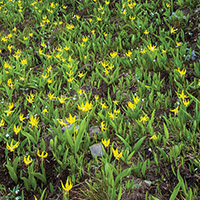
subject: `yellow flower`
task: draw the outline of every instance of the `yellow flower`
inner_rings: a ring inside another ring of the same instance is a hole
[[[69,46],[67,46],[63,47],[63,49],[67,51],[71,48]]]
[[[69,118],[65,118],[68,123],[73,124],[76,120],[76,116],[72,117],[71,113],[70,115],[69,113]]]
[[[46,113],[48,113],[48,110],[46,108],[41,112],[45,114]]]
[[[30,160],[30,155],[28,155],[27,159],[25,155],[24,158],[24,162],[27,166],[28,165],[32,163],[32,157]]]
[[[183,68],[182,72],[179,67],[177,71],[180,73],[181,77],[186,74],[186,70],[187,69]]]
[[[20,132],[21,128],[18,124],[18,126],[14,125],[13,131],[14,129],[15,134],[18,134]]]
[[[134,109],[136,108],[136,105],[129,101],[128,103],[128,107],[133,110]]]
[[[134,103],[137,104],[138,104],[138,103],[140,100],[141,99],[137,96],[135,97],[133,96]]]
[[[12,69],[9,63],[5,62],[4,64],[4,68],[7,69]]]
[[[20,121],[24,121],[23,120],[27,118],[22,116],[24,116],[24,114],[20,113],[19,117]]]
[[[156,46],[152,46],[152,44],[148,45],[150,46],[147,46],[150,51],[156,51],[156,49],[157,51]]]
[[[105,105],[107,104],[101,102],[100,103],[103,109],[104,107],[105,109],[109,107]]]
[[[113,120],[117,117],[111,112],[110,113],[108,112],[109,117]]]
[[[78,77],[82,78],[85,74],[84,73],[79,71]]]
[[[141,117],[143,116],[140,117],[140,122],[143,122],[144,125],[146,121],[148,121],[149,118],[146,114],[145,116]]]
[[[8,45],[8,49],[10,53],[11,53],[13,45],[12,47],[12,45]]]
[[[14,106],[14,104],[13,103],[9,103],[8,108],[10,111]]]
[[[182,44],[178,42],[176,42],[176,44],[178,47],[182,46]]]
[[[145,54],[146,52],[146,50],[144,49],[140,51],[140,53]]]
[[[0,127],[3,127],[5,124],[5,122],[2,118],[0,122]]]
[[[163,49],[162,48],[162,53],[166,53],[168,51]]]
[[[88,41],[88,37],[84,37],[82,38],[83,42],[87,42]]]
[[[68,97],[63,98],[62,94],[60,98],[58,96],[58,99],[61,104],[65,103],[65,101],[67,98]]]
[[[110,139],[106,140],[107,139],[102,139],[102,142],[105,148],[107,148],[108,147],[110,143]]]
[[[131,16],[129,16],[129,19],[133,21],[134,19],[135,21],[135,17]]]
[[[12,152],[19,146],[19,142],[15,142],[17,143],[14,145],[13,144],[14,141],[13,138],[9,146],[8,142],[7,141],[6,147],[8,150]]]
[[[103,120],[101,123],[101,131],[104,131],[108,129],[106,128],[105,127],[105,122]]]
[[[63,189],[64,190],[67,195],[68,193],[71,189],[72,189],[73,185],[71,182],[71,179],[69,184],[69,179],[68,177],[65,185],[65,187],[62,181],[60,181]]]
[[[74,80],[74,77],[71,77],[66,80],[70,83]]]
[[[33,119],[33,115],[31,115],[29,123],[32,125],[32,127],[32,129],[34,125],[35,127],[39,127],[36,125],[38,125],[39,121],[39,116],[37,119],[36,115]]]
[[[13,112],[15,111],[13,110],[14,111],[9,110],[5,110],[7,111],[4,111],[7,115],[8,116]]]
[[[91,32],[94,36],[95,33],[95,30],[91,30]]]
[[[145,34],[149,34],[149,33],[146,29],[144,33]]]
[[[95,95],[94,97],[97,101],[99,99],[99,95]]]
[[[116,52],[111,52],[110,55],[112,58],[116,57],[118,53]]]
[[[136,5],[135,1],[134,3],[128,3],[128,7],[131,9],[133,9]]]
[[[8,79],[7,84],[11,89],[16,85],[12,83],[12,79],[10,79],[12,78]]]
[[[172,6],[168,3],[166,3],[166,7],[169,8]]]
[[[174,112],[175,117],[176,116],[178,112],[179,106],[177,106],[176,109],[175,109],[169,111]]]
[[[125,54],[129,57],[131,57],[132,53],[129,49],[128,52]]]
[[[16,27],[15,27],[11,30],[15,32],[17,29]]]
[[[46,158],[48,155],[48,153],[44,151],[42,151],[41,155],[38,148],[37,152],[37,155],[42,158]]]
[[[171,25],[171,31],[170,29],[171,34],[175,33],[177,30],[178,29],[174,29]]]
[[[57,98],[54,96],[54,92],[52,95],[51,92],[49,92],[48,96],[50,100],[55,99]]]
[[[150,139],[150,140],[154,139],[152,140],[157,140],[158,139],[156,135],[153,135]]]
[[[25,99],[30,103],[33,103],[34,102],[32,97],[31,96],[27,96],[29,97]]]
[[[67,126],[67,123],[66,123],[62,120],[57,119],[57,120],[61,126]]]
[[[187,106],[189,105],[189,99],[184,99],[183,102],[184,105]]]
[[[107,36],[109,35],[105,32],[103,33],[106,38]]]
[[[106,0],[105,3],[107,5],[111,4],[109,3],[111,2]]]
[[[74,28],[74,25],[73,24],[70,24],[66,25],[66,27],[69,31],[70,30]]]
[[[92,109],[92,102],[88,103],[90,102],[87,101],[84,106],[83,102],[80,107],[78,104],[78,109],[84,111],[88,111]]]
[[[117,147],[115,151],[113,147],[112,149],[112,153],[113,151],[114,156],[118,161],[122,156],[123,151],[122,150],[120,154],[119,155],[118,149]]]
[[[200,86],[200,78],[198,81],[198,85]]]
[[[183,89],[181,94],[179,94],[177,93],[179,99],[182,99],[184,101],[185,98],[188,98],[188,96],[184,94],[184,90]]]

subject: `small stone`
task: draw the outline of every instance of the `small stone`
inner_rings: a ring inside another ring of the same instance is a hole
[[[144,182],[149,188],[151,186],[152,182],[147,180],[144,180]]]
[[[89,134],[90,138],[93,137],[94,137],[95,133],[97,136],[101,135],[101,131],[99,127],[97,126],[93,126],[89,129]]]
[[[89,147],[90,150],[93,156],[97,156],[97,157],[105,155],[104,154],[102,148],[102,147],[101,143],[96,143],[98,144],[95,144]]]

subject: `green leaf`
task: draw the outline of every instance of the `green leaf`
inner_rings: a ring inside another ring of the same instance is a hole
[[[175,200],[178,193],[180,189],[180,185],[182,184],[178,183],[174,189],[171,195],[169,200]]]
[[[117,175],[117,177],[115,179],[115,184],[116,186],[121,179],[122,181],[122,178],[130,175],[131,173],[131,168],[127,168],[129,169],[125,169],[124,171]]]
[[[126,140],[122,137],[120,135],[116,134],[119,138],[124,144],[126,149],[128,148],[129,151],[132,151],[132,149],[128,142],[126,142]]]
[[[42,174],[37,172],[32,172],[31,174],[40,180],[45,184],[47,183],[46,177]]]
[[[140,138],[134,146],[133,148],[133,152],[134,150],[135,152],[139,150],[139,149],[146,137],[145,135],[144,137]]]

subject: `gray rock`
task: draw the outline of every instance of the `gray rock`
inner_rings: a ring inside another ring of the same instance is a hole
[[[94,137],[95,134],[98,136],[102,135],[100,128],[97,126],[92,126],[89,130],[89,134],[90,138]]]
[[[97,156],[97,157],[105,155],[104,154],[104,152],[103,152],[101,143],[96,143],[98,144],[95,144],[89,147],[90,150],[93,156]]]

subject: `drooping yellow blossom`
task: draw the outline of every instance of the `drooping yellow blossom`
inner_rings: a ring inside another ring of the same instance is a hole
[[[29,103],[33,103],[34,102],[32,97],[30,96],[29,95],[26,99]]]
[[[166,7],[169,8],[172,6],[168,3],[166,3]]]
[[[136,105],[129,101],[128,103],[128,107],[133,110],[134,109],[136,108]]]
[[[95,95],[94,97],[97,101],[99,99],[99,95]]]
[[[182,72],[179,67],[177,71],[179,72],[179,73],[181,77],[186,74],[186,70],[187,69],[183,68]]]
[[[179,106],[178,106],[174,109],[169,111],[174,112],[174,115],[175,117],[178,113]]]
[[[0,122],[0,127],[3,127],[5,124],[5,122],[2,118]]]
[[[146,34],[146,35],[150,33],[146,30],[145,30],[144,34]]]
[[[88,111],[92,109],[92,102],[89,103],[87,100],[84,106],[83,102],[80,107],[78,104],[78,109],[84,111]]]
[[[95,33],[95,30],[91,30],[91,32],[94,36]]]
[[[6,147],[9,151],[13,152],[19,145],[19,142],[16,142],[14,146],[13,143],[14,141],[13,138],[9,146],[8,142],[6,143]]]
[[[112,58],[116,57],[118,53],[116,52],[111,52],[110,55]]]
[[[18,124],[17,127],[15,124],[13,129],[16,135],[17,134],[20,132],[21,128]]]
[[[174,29],[171,25],[171,31],[170,29],[171,34],[172,34],[176,33],[177,29]]]
[[[110,143],[110,139],[106,140],[107,139],[102,139],[102,143],[106,149],[108,147]]]
[[[134,103],[137,104],[139,103],[140,99],[137,95],[136,98],[134,95],[133,97]]]
[[[21,122],[27,118],[22,116],[24,116],[25,115],[21,113],[20,112],[19,118]]]
[[[103,120],[101,123],[101,131],[104,131],[108,129],[106,128],[105,127],[105,122]]]
[[[52,95],[51,92],[49,92],[48,96],[50,100],[55,99],[57,98],[53,95],[56,95],[53,93]]]
[[[155,44],[153,47],[152,44],[151,44],[147,46],[148,49],[153,52],[157,50]]]
[[[22,61],[21,59],[21,64],[24,65],[28,64],[27,63],[27,59],[23,59]]]
[[[48,113],[48,110],[46,108],[42,110],[44,111],[40,112],[43,114]]]
[[[141,116],[140,118],[140,122],[143,122],[144,125],[146,121],[148,121],[149,118],[146,114],[145,116]]]
[[[8,47],[9,52],[11,53],[12,49],[13,46],[9,44]]]
[[[108,113],[109,117],[113,120],[117,117],[115,116],[114,113],[111,112],[113,111],[109,112]]]
[[[79,71],[78,77],[82,78],[85,74],[85,73]]]
[[[65,118],[68,123],[73,124],[76,120],[76,114],[73,118],[71,114],[69,114],[69,118]]]
[[[184,94],[184,90],[183,89],[181,94],[179,94],[177,93],[179,99],[182,99],[184,101],[185,98],[188,98],[188,96]]]
[[[183,102],[184,105],[187,106],[189,105],[189,99],[184,99]]]
[[[37,155],[41,158],[45,158],[49,155],[48,154],[46,151],[42,151],[41,155],[38,148],[37,152]]]
[[[132,53],[129,49],[128,52],[125,54],[129,57],[131,57]]]
[[[34,118],[33,115],[30,116],[30,121],[28,122],[32,125],[32,129],[35,125],[35,127],[39,127],[37,126],[39,122],[39,116],[37,119],[36,115]]]
[[[122,156],[123,151],[122,150],[120,154],[118,151],[118,146],[115,151],[113,147],[112,149],[112,153],[113,151],[114,156],[118,161]]]
[[[71,189],[72,189],[73,185],[71,182],[71,179],[69,184],[69,178],[68,176],[65,186],[62,181],[60,181],[63,189],[67,195],[68,193]]]
[[[154,136],[150,137],[150,140],[157,140],[158,139],[156,135],[152,135]]]
[[[129,19],[133,21],[133,20],[137,19],[135,17],[131,16],[129,16]]]
[[[183,45],[182,44],[176,41],[176,45],[179,47]]]
[[[101,104],[102,108],[106,108],[105,109],[109,107],[104,103],[100,102],[100,106]]]
[[[65,101],[67,98],[68,97],[63,98],[62,94],[60,98],[59,96],[58,99],[61,104],[65,103]]]
[[[72,24],[67,24],[66,27],[69,31],[70,30],[74,28],[74,25]]]
[[[32,157],[31,159],[29,154],[28,157],[24,156],[24,162],[27,166],[32,163],[33,159],[32,161]]]
[[[8,79],[7,84],[12,90],[15,85],[16,84],[13,84],[11,77],[10,79]]]
[[[57,119],[58,123],[62,126],[67,126],[67,123],[66,123],[62,120]]]

